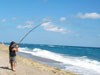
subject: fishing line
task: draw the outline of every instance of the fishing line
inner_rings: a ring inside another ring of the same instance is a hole
[[[20,44],[28,35],[30,33],[37,28],[44,23],[44,22],[32,28],[30,31],[26,33],[24,37],[20,40],[18,44]]]

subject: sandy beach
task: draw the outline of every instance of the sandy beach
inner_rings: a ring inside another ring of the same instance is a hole
[[[17,55],[17,63],[16,72],[14,72],[10,69],[9,58],[8,46],[6,45],[1,45],[0,43],[0,75],[75,75],[77,74],[73,74],[69,72],[66,72],[57,68],[56,68],[42,64],[39,63],[35,61],[25,58],[21,56]]]

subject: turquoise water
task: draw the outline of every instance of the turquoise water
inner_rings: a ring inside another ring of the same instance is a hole
[[[100,48],[88,47],[80,47],[70,46],[56,45],[46,45],[32,44],[21,44],[20,47],[26,47],[30,49],[31,50],[35,49],[33,48],[38,48],[42,50],[46,50],[56,53],[62,54],[66,56],[67,55],[73,56],[77,56],[80,57],[85,56],[91,59],[93,59],[99,61],[100,61]]]

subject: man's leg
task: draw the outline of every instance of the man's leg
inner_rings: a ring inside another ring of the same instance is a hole
[[[15,72],[16,68],[16,63],[14,61],[13,65],[13,69]]]
[[[11,66],[12,71],[13,69],[13,64],[14,63],[10,62]]]

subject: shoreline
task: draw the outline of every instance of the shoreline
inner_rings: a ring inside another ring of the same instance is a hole
[[[21,69],[20,68],[24,68],[25,69],[26,68],[27,69],[28,67],[28,73],[25,74],[23,71],[23,74],[20,74],[20,71],[19,73],[16,71],[15,73],[18,75],[77,75],[69,72],[66,72],[60,69],[50,66],[45,65],[33,60],[23,57],[19,55],[17,55],[17,60],[18,64],[16,70],[17,70],[21,71]],[[2,54],[1,59],[5,59],[3,57],[4,55],[7,57],[8,57],[10,56],[6,56],[7,55],[9,54],[8,51],[8,46],[6,45],[1,45],[0,43],[0,53],[4,54],[3,55]],[[1,66],[3,63],[4,62],[0,63],[0,67],[1,67]],[[0,75],[2,75],[2,71],[0,71]],[[8,60],[10,59],[5,60],[7,59],[4,60],[10,62]],[[8,62],[7,65],[9,65]],[[1,69],[3,70],[4,69],[0,68]],[[4,74],[7,75],[9,74]],[[19,69],[19,65],[20,67]],[[12,73],[12,71],[10,72]],[[10,74],[12,75],[14,74]],[[21,66],[22,65],[24,66]]]

